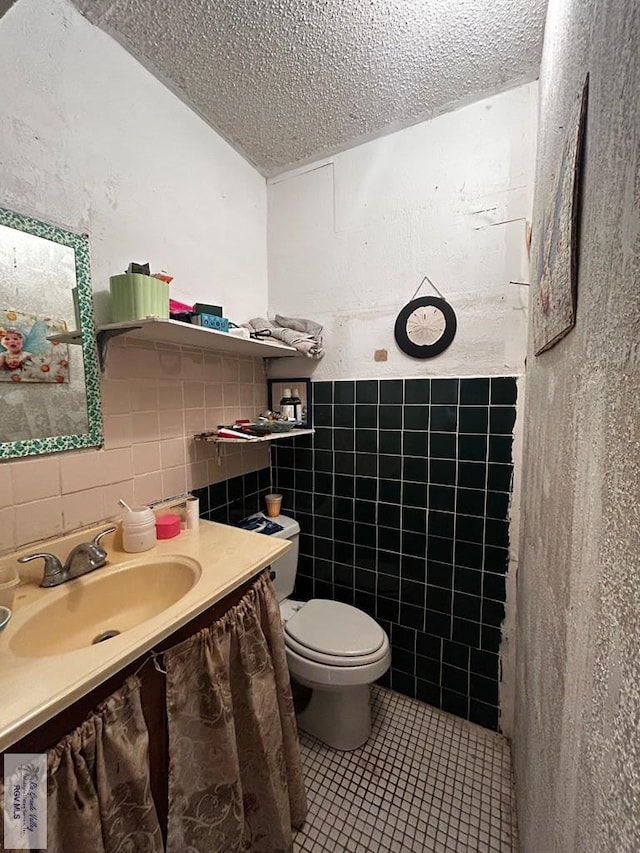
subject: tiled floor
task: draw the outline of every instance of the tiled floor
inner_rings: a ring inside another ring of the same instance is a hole
[[[295,836],[294,853],[387,853],[410,851],[442,853],[515,853],[517,844],[509,742],[500,736],[410,698],[376,686],[372,695],[373,731],[368,743],[353,752],[337,752],[301,732],[302,756],[310,808],[306,825]]]

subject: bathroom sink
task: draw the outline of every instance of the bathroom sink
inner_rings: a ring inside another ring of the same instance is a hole
[[[168,557],[134,564],[110,571],[100,569],[47,592],[51,598],[33,606],[33,612],[17,613],[15,620],[19,625],[9,644],[14,654],[24,657],[41,657],[61,654],[106,641],[135,627],[161,613],[182,598],[195,584],[200,577],[201,567],[194,559]]]

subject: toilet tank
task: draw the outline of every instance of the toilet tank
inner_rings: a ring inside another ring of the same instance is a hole
[[[299,547],[299,538],[300,528],[298,522],[286,516],[282,515],[268,519],[280,525],[284,528],[271,535],[280,538],[289,539],[293,545],[286,554],[271,564],[272,578],[278,600],[281,601],[291,595],[293,591],[296,577]]]

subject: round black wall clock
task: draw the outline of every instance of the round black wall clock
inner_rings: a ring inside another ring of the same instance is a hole
[[[394,330],[396,342],[402,351],[413,358],[430,358],[440,354],[452,343],[457,329],[457,319],[453,309],[446,300],[436,297],[423,297],[412,300],[404,306],[397,316]]]

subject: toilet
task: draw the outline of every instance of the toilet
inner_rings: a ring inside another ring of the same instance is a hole
[[[297,569],[300,526],[294,519],[282,515],[269,519],[283,529],[270,534],[291,540],[292,548],[271,565],[271,577],[278,597],[283,622],[288,666],[293,681],[311,690],[307,706],[297,714],[298,727],[337,750],[353,750],[365,743],[371,731],[370,686],[388,670],[391,662],[390,644],[386,633],[370,616],[350,605],[326,599],[313,599],[305,603],[291,600]]]

